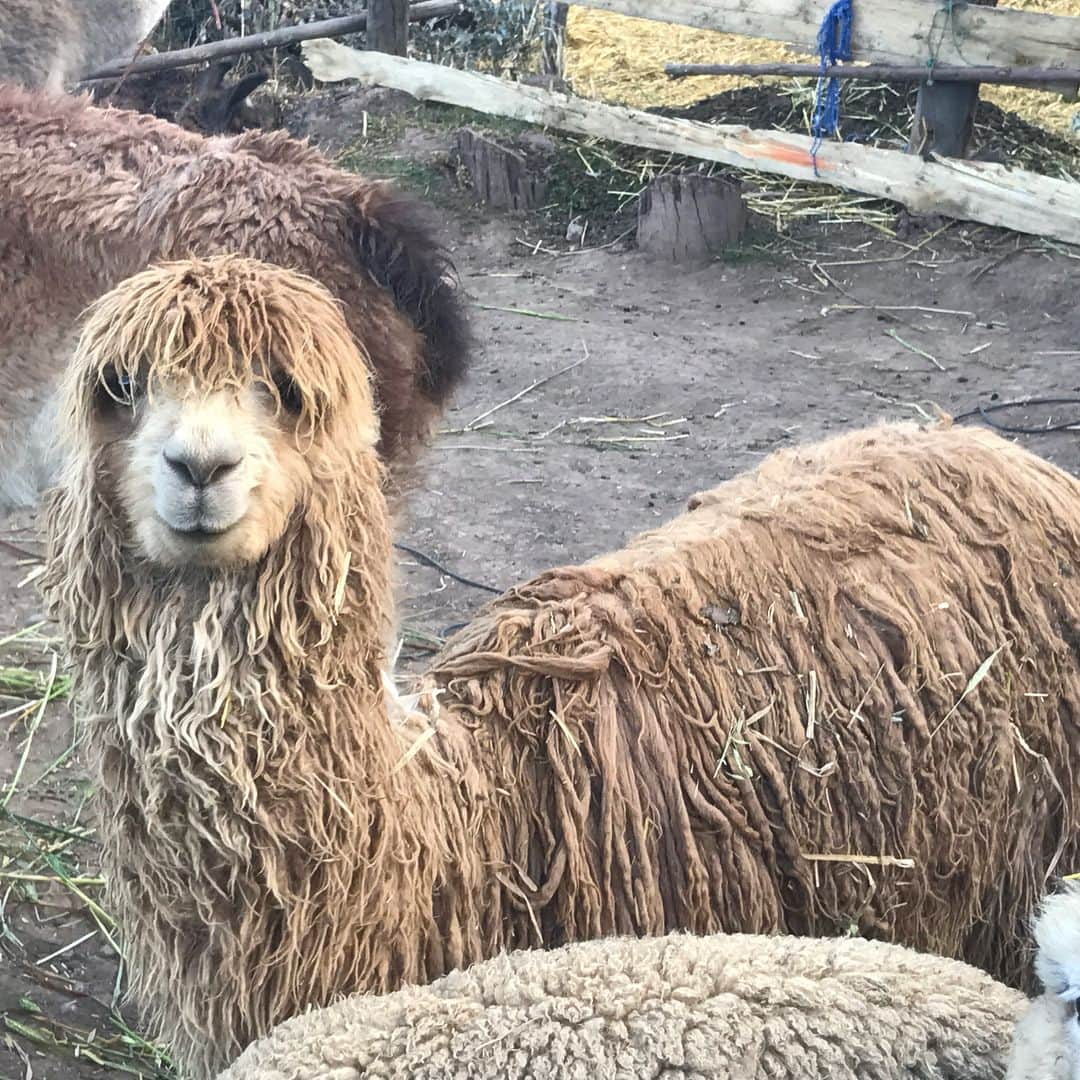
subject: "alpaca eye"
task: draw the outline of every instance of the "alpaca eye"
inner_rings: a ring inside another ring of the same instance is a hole
[[[138,388],[135,380],[127,374],[118,372],[111,364],[102,374],[99,385],[99,400],[104,404],[133,406],[138,395]]]
[[[278,397],[283,409],[291,415],[296,416],[302,412],[303,406],[303,398],[299,388],[294,379],[285,372],[279,372],[274,377],[274,382]]]

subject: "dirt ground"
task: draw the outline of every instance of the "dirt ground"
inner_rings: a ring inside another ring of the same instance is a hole
[[[731,260],[690,272],[657,263],[621,245],[554,255],[524,219],[483,212],[448,187],[430,192],[444,215],[446,237],[474,308],[478,347],[472,374],[427,456],[401,532],[402,543],[475,582],[500,590],[550,565],[586,559],[679,512],[689,494],[754,466],[772,450],[882,420],[955,413],[1027,396],[1060,397],[1080,394],[1080,313],[1076,304],[1080,256],[1025,237],[958,224],[915,223],[903,240],[858,225],[806,230],[791,238],[770,237]],[[83,897],[100,898],[95,845],[81,831],[93,822],[78,752],[63,759],[74,738],[66,705],[47,706],[30,742],[38,711],[13,698],[0,728],[0,779],[13,794],[0,819],[0,1080],[55,1080],[156,1073],[139,1064],[137,1040],[109,1019],[118,972],[109,924],[94,925]],[[427,642],[469,618],[488,596],[401,552],[400,601],[408,665],[423,664]],[[42,619],[32,564],[6,545],[0,552],[0,636],[6,638]],[[3,664],[36,667],[47,685],[51,672],[44,627],[25,643],[3,641]],[[1080,473],[1080,444],[1074,432],[1024,437],[1031,449]],[[1045,425],[1069,414],[1049,405],[993,414],[1013,425]],[[40,551],[31,514],[7,523],[0,536],[30,553]],[[46,852],[28,872],[27,844]]]

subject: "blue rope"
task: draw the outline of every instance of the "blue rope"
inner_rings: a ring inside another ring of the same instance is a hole
[[[824,139],[838,131],[840,119],[840,80],[833,78],[825,79],[824,74],[826,68],[842,61],[850,61],[852,56],[851,49],[853,13],[853,0],[834,0],[820,25],[817,37],[817,46],[820,58],[820,75],[817,84],[811,130],[814,137],[811,151],[814,173],[818,175],[817,152]]]

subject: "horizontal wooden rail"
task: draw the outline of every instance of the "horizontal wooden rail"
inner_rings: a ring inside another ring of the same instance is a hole
[[[142,74],[174,69],[266,49],[283,47],[316,38],[341,36],[362,31],[367,27],[367,13],[353,15],[278,28],[267,32],[221,40],[185,49],[132,58],[118,58],[83,78],[84,83],[117,78],[130,74]],[[420,21],[453,15],[463,10],[461,0],[424,0],[409,7],[409,21]]]
[[[917,155],[848,143],[828,142],[819,149],[815,174],[809,138],[800,135],[675,119],[413,60],[350,49],[332,40],[306,42],[303,48],[305,61],[316,78],[327,83],[350,79],[403,91],[417,97],[582,134],[798,179],[820,182],[894,200],[916,213],[937,213],[1080,244],[1080,185],[990,163],[947,160],[927,161]]]
[[[853,60],[905,64],[925,63],[931,55],[941,64],[1005,67],[1026,66],[1080,68],[1080,18],[1037,13],[1004,7],[981,7],[958,2],[953,5],[951,17],[943,0],[884,0],[854,4]],[[574,0],[581,6],[606,10],[626,15],[784,42],[806,53],[816,53],[816,37],[820,22],[829,6],[829,0]]]
[[[1080,69],[1028,67],[1006,67],[935,65],[931,71],[926,65],[852,64],[829,66],[823,72],[817,64],[784,62],[754,64],[667,63],[663,71],[672,79],[699,76],[736,76],[753,77],[783,76],[816,78],[820,75],[839,79],[909,82],[925,82],[929,77],[940,82],[968,82],[1022,86],[1058,93],[1074,90],[1080,83]]]

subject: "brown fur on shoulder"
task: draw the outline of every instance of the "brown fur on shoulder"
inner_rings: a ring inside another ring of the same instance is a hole
[[[361,351],[372,365],[381,417],[383,457],[402,469],[412,462],[465,372],[469,341],[464,310],[448,259],[421,207],[385,186],[335,169],[318,151],[281,133],[250,133],[231,138],[206,139],[159,120],[117,110],[96,108],[84,100],[33,94],[0,85],[0,248],[19,251],[21,266],[0,269],[0,355],[13,357],[1,383],[0,442],[16,442],[35,425],[42,398],[52,390],[67,358],[79,311],[112,285],[155,260],[228,252],[251,256],[308,274],[323,283],[340,301]],[[9,495],[5,476],[0,475],[0,505],[28,500]],[[23,469],[12,460],[0,473]]]
[[[1076,863],[1080,606],[1080,483],[986,431],[877,428],[770,458],[758,472],[718,488],[677,520],[583,566],[555,569],[495,600],[435,660],[415,709],[387,696],[383,679],[392,592],[388,524],[375,454],[353,435],[371,403],[352,378],[338,386],[347,422],[311,433],[304,450],[315,482],[282,539],[250,567],[203,571],[157,566],[134,550],[111,489],[107,457],[81,404],[103,362],[154,334],[161,313],[138,300],[144,285],[96,308],[73,366],[65,419],[75,454],[50,512],[47,591],[73,656],[79,719],[88,724],[110,894],[127,942],[135,995],[180,1061],[204,1078],[276,1023],[346,991],[391,991],[509,949],[610,935],[714,930],[869,935],[968,960],[1013,983],[1025,975],[1023,922],[1054,866]],[[193,288],[185,293],[200,314],[154,345],[155,364],[188,365],[197,383],[237,374],[198,343],[245,333],[243,353],[257,357],[298,308],[254,300],[258,319]],[[261,287],[298,295],[324,362],[363,373],[329,298],[275,270]],[[194,263],[193,281],[212,280],[221,268]]]

